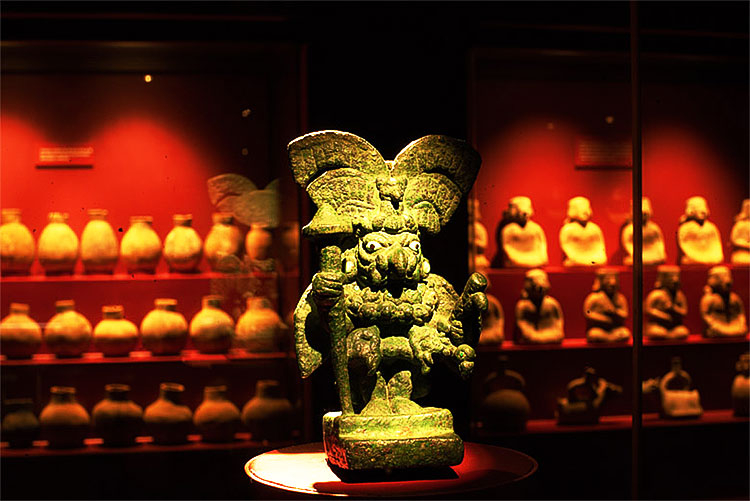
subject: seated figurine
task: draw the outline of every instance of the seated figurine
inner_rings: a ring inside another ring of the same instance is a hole
[[[725,337],[744,336],[748,331],[743,304],[739,296],[731,290],[733,282],[731,272],[727,267],[722,265],[713,267],[709,270],[707,284],[704,288],[704,293],[700,303],[700,311],[704,324],[704,337]]]
[[[643,196],[642,201],[642,213],[643,217],[642,232],[642,260],[644,265],[654,265],[666,262],[666,253],[664,240],[662,232],[659,226],[651,220],[652,212],[652,206],[649,198]],[[627,265],[633,265],[633,222],[631,217],[624,227],[621,234],[621,242],[626,254],[623,259],[623,263]]]
[[[587,198],[580,196],[572,198],[568,202],[567,217],[559,233],[560,246],[563,252],[563,266],[594,266],[606,264],[607,260],[604,237],[602,231],[599,226],[590,220],[592,213],[590,202]]]
[[[680,270],[678,266],[660,265],[657,269],[657,277],[654,290],[649,293],[645,301],[645,313],[646,319],[644,332],[647,337],[654,339],[678,339],[687,337],[689,333],[688,329],[683,325],[683,320],[688,310],[686,297],[680,289]]]
[[[504,339],[504,313],[501,305],[498,299],[494,296],[490,294],[486,294],[488,304],[488,308],[482,315],[482,327],[479,340],[479,345],[486,345],[501,344]]]
[[[643,393],[647,394],[659,390],[661,402],[661,417],[666,418],[690,418],[702,416],[703,409],[700,404],[700,397],[698,391],[691,388],[691,376],[682,369],[682,363],[680,357],[673,357],[671,370],[660,379],[650,379],[643,383]]]
[[[472,223],[469,244],[472,260],[470,264],[472,271],[480,272],[484,273],[490,266],[490,263],[485,253],[488,242],[488,233],[481,221],[480,203],[475,197],[469,201],[469,216]]]
[[[517,372],[507,369],[507,356],[501,355],[499,359],[499,366],[497,371],[490,374],[485,381],[483,387],[484,397],[479,408],[479,420],[483,429],[488,431],[503,432],[519,432],[524,430],[530,414],[530,404],[523,392],[525,385],[524,378]]]
[[[678,228],[678,246],[680,253],[680,264],[718,264],[724,261],[723,250],[720,235],[717,227],[707,219],[710,213],[705,198],[698,196],[692,196],[686,202],[685,214],[680,219],[680,224]]]
[[[602,267],[597,272],[591,292],[584,301],[583,309],[587,327],[587,338],[589,342],[615,342],[628,340],[630,336],[630,331],[624,324],[628,314],[628,305],[625,296],[619,292],[619,271]]]
[[[731,263],[736,264],[750,264],[750,199],[745,199],[742,203],[742,207],[740,213],[735,216],[735,222],[731,231],[730,238],[732,246]]]
[[[550,288],[548,276],[542,269],[528,270],[524,283],[524,288],[521,294],[521,299],[517,302],[515,310],[517,342],[533,344],[554,343],[561,343],[564,337],[562,308],[557,300],[547,294]]]
[[[734,413],[735,416],[750,416],[750,352],[744,352],[736,364],[736,368],[737,374],[734,379],[731,389],[731,393]]]
[[[593,368],[587,366],[582,377],[572,380],[567,387],[567,398],[559,398],[557,402],[556,416],[559,424],[593,424],[598,423],[602,405],[605,400],[609,395],[622,393],[622,387],[613,384],[598,376]]]
[[[502,255],[502,267],[520,267],[531,268],[543,266],[548,264],[548,260],[546,236],[541,226],[530,219],[533,214],[532,202],[527,196],[517,196],[510,199],[508,206],[499,225],[497,235],[498,253]]]

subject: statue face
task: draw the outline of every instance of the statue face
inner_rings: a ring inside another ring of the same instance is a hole
[[[590,201],[584,197],[575,197],[569,200],[568,205],[567,216],[569,219],[583,222],[588,222],[592,215],[592,211]]]
[[[509,206],[511,213],[515,217],[524,222],[528,221],[533,214],[533,210],[532,206],[531,201],[528,197],[522,196],[514,197],[509,201]]]
[[[680,287],[680,272],[661,272],[659,279],[662,288],[666,289],[672,292],[676,292]]]
[[[741,218],[742,219],[750,219],[750,199],[744,199],[742,203],[741,212],[740,210]]]
[[[524,288],[528,296],[532,298],[540,298],[546,295],[550,288],[549,280],[547,274],[541,270],[530,270],[526,275],[524,284]]]
[[[687,216],[695,219],[702,222],[706,220],[709,214],[709,210],[707,205],[707,201],[702,197],[698,196],[695,196],[688,199],[686,203],[686,207],[685,212]]]
[[[394,234],[381,231],[376,231],[359,236],[357,252],[357,277],[361,282],[374,288],[380,288],[390,285],[413,285],[425,278],[428,272],[427,262],[422,255],[420,239],[418,234],[406,231]]]
[[[731,272],[724,266],[718,266],[713,268],[709,271],[708,284],[715,293],[727,293],[731,290],[733,283]]]
[[[643,196],[642,201],[642,209],[643,219],[644,223],[648,221],[652,215],[652,208],[651,203],[649,198]]]
[[[615,294],[619,289],[619,276],[614,273],[605,273],[598,276],[598,279],[600,283],[600,290],[604,291],[607,295],[611,296]]]

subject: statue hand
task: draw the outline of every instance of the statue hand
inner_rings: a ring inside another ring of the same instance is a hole
[[[344,278],[343,273],[337,271],[335,272],[319,272],[314,275],[312,282],[313,297],[318,307],[321,307],[326,309],[331,307],[336,303],[343,293],[343,284]]]

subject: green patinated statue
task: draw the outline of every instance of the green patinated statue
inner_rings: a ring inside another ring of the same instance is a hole
[[[463,456],[463,443],[453,430],[453,417],[447,409],[420,406],[413,400],[428,394],[431,367],[441,361],[466,378],[472,373],[482,314],[487,308],[486,278],[477,272],[470,277],[460,297],[446,280],[430,272],[430,264],[421,252],[420,233],[435,234],[446,224],[475,180],[481,160],[477,152],[464,142],[443,136],[426,136],[406,146],[393,161],[385,161],[376,149],[357,135],[336,131],[322,131],[304,135],[287,146],[295,180],[306,189],[318,209],[311,222],[303,228],[303,234],[321,245],[320,269],[296,306],[294,324],[297,359],[303,377],[309,376],[330,353],[342,410],[324,415],[324,443],[329,463],[348,470],[388,469],[460,464]]]

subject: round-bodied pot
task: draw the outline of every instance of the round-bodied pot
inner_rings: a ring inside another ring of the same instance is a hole
[[[0,353],[9,358],[29,358],[38,351],[42,343],[42,332],[40,326],[28,315],[29,311],[29,305],[20,303],[11,303],[10,308],[9,315],[2,319],[0,323]]]
[[[93,425],[97,436],[101,437],[105,446],[125,446],[134,445],[136,438],[143,428],[143,409],[129,398],[130,386],[123,384],[107,384],[105,388],[106,395],[104,399],[95,405],[92,411]]]
[[[184,316],[177,311],[177,300],[169,298],[157,298],[154,302],[155,308],[144,317],[140,326],[142,346],[154,355],[168,355],[179,354],[186,344],[188,337],[188,324]]]
[[[245,240],[245,249],[248,257],[252,260],[259,261],[271,258],[272,237],[271,228],[266,225],[257,223],[252,223],[250,229],[247,234]]]
[[[4,441],[8,441],[10,448],[27,448],[31,447],[34,440],[38,437],[40,428],[40,423],[33,411],[33,400],[29,398],[20,398],[16,399],[8,399],[3,402],[3,408],[5,415],[2,421],[0,433],[0,438]]]
[[[0,268],[3,274],[28,274],[35,257],[35,242],[32,234],[29,230],[21,221],[21,210],[16,208],[2,209],[2,218],[0,226]]]
[[[160,384],[160,390],[159,397],[145,409],[143,419],[148,431],[153,437],[155,444],[178,444],[187,442],[187,438],[192,426],[192,412],[187,406],[182,404],[182,395],[184,391],[184,386],[176,383],[165,382]]]
[[[48,321],[44,329],[44,340],[50,351],[59,357],[75,357],[80,356],[89,348],[93,336],[91,323],[82,315],[75,311],[75,304],[73,300],[60,300],[55,303],[57,313]]]
[[[213,225],[206,238],[204,244],[204,253],[210,266],[213,271],[222,271],[220,265],[221,260],[228,256],[237,256],[240,251],[242,243],[242,236],[238,227],[233,224],[233,217],[231,213],[227,212],[219,212],[212,215]]]
[[[42,231],[38,242],[37,253],[39,261],[45,272],[49,274],[72,273],[79,254],[79,239],[67,223],[69,214],[60,212],[49,212],[48,217],[48,223]]]
[[[114,231],[107,219],[108,213],[107,209],[89,209],[89,221],[86,225],[81,235],[81,260],[86,273],[113,273],[115,267],[119,258],[119,244]]]
[[[289,439],[292,435],[292,418],[294,411],[290,401],[283,396],[281,385],[277,380],[259,380],[256,384],[256,391],[254,396],[244,405],[241,416],[244,425],[250,432],[254,440],[280,441]]]
[[[189,330],[193,346],[201,352],[207,354],[226,353],[232,345],[235,334],[234,322],[230,316],[220,308],[222,300],[221,296],[210,295],[202,298],[202,308],[191,320]]]
[[[93,333],[93,339],[95,348],[106,356],[126,356],[137,347],[138,339],[138,328],[134,323],[124,318],[124,310],[122,305],[109,305],[102,307],[103,318],[95,327]]]
[[[162,244],[159,237],[152,227],[153,219],[151,216],[132,216],[130,219],[130,227],[123,236],[120,245],[120,255],[129,273],[139,272],[154,273],[161,257],[162,249]]]
[[[236,345],[255,353],[278,351],[280,346],[282,329],[284,325],[279,315],[272,308],[269,300],[262,297],[249,297],[247,301],[247,309],[238,320],[236,328]]]
[[[192,227],[192,214],[174,214],[173,219],[174,225],[173,229],[169,232],[164,241],[164,257],[171,271],[175,272],[191,272],[196,270],[202,256],[203,243],[201,238],[198,234]]]
[[[239,409],[227,397],[227,386],[208,386],[204,388],[204,399],[195,412],[193,419],[195,426],[202,435],[202,440],[208,442],[229,442],[234,440],[235,434],[239,429],[241,422],[241,415]]]
[[[47,439],[51,448],[74,448],[83,446],[83,441],[88,433],[90,424],[90,417],[85,408],[77,402],[75,395],[76,391],[74,387],[55,386],[51,387],[51,399],[42,411],[39,418],[43,437]]]

